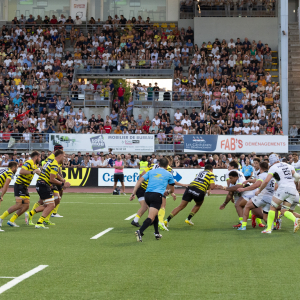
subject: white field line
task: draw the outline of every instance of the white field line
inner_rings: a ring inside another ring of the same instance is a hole
[[[110,231],[114,229],[115,228],[109,228],[105,230],[96,235],[89,239],[97,239],[105,234]]]
[[[139,203],[98,203],[94,202],[96,203],[79,202],[61,202],[65,204],[67,203],[68,204],[90,204],[105,205],[132,205],[136,204],[135,205]]]
[[[49,266],[47,265],[39,265],[39,266],[27,272],[22,275],[17,277],[0,287],[0,294],[1,294],[7,290],[13,287],[19,283],[35,274],[44,269]]]
[[[134,218],[136,214],[134,214],[125,219],[126,220],[130,220]]]
[[[0,279],[5,278],[9,279],[8,278],[14,279],[12,278],[17,278],[15,277],[7,277],[1,276]]]

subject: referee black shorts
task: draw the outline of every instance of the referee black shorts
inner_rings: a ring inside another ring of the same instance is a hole
[[[120,181],[121,183],[124,182],[124,174],[122,173],[115,173],[114,176],[114,182],[116,182]]]
[[[145,198],[146,204],[150,207],[156,208],[158,210],[160,209],[162,202],[162,194],[154,192],[146,192],[145,194]]]
[[[201,190],[198,189],[198,188],[191,186],[193,187],[187,187],[183,195],[182,200],[189,202],[190,202],[193,200],[197,203],[198,203],[202,204],[204,200],[205,194],[206,193]]]

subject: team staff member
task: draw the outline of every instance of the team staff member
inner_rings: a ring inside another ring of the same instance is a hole
[[[70,183],[68,182],[63,183],[63,182],[56,179],[57,175],[59,171],[59,167],[63,162],[65,154],[63,150],[57,150],[54,154],[55,158],[51,163],[50,159],[45,165],[37,181],[36,188],[38,193],[40,197],[44,204],[35,209],[36,213],[43,211],[42,215],[35,226],[35,228],[40,229],[40,228],[45,229],[49,228],[44,226],[44,220],[55,207],[55,203],[53,193],[51,186],[52,184],[56,185],[65,186],[66,188],[70,187]]]
[[[159,240],[162,236],[159,234],[158,227],[158,212],[162,204],[162,198],[166,191],[168,184],[170,185],[170,189],[167,193],[174,193],[174,188],[175,182],[171,173],[166,170],[168,166],[168,160],[165,158],[161,158],[159,162],[160,168],[155,169],[151,170],[139,178],[137,183],[130,198],[130,200],[134,199],[137,190],[141,184],[144,180],[148,180],[148,185],[145,194],[145,202],[149,207],[149,211],[148,218],[144,222],[140,229],[135,232],[136,237],[138,242],[142,242],[143,232],[153,223],[155,231],[155,238]]]
[[[127,195],[125,193],[124,176],[123,170],[124,168],[124,163],[122,159],[121,160],[121,155],[117,155],[117,159],[114,163],[113,168],[115,169],[114,178],[114,185],[113,190],[115,190],[118,182],[119,180],[121,183],[123,194],[123,195]]]
[[[215,176],[212,171],[213,171],[212,165],[208,164],[205,167],[204,171],[199,172],[199,173],[186,189],[183,195],[182,200],[179,206],[174,209],[173,210],[168,217],[164,222],[165,226],[168,226],[170,220],[186,207],[188,203],[194,200],[196,204],[192,209],[185,222],[190,225],[195,225],[190,219],[197,213],[204,201],[205,195],[208,189],[223,188],[215,184]]]
[[[8,169],[2,169],[0,172],[0,188],[2,188],[2,190],[0,198],[0,202],[3,201],[3,198],[6,193],[10,183],[13,178],[13,177],[17,170],[18,166],[17,162],[11,161],[13,162],[9,162],[8,167]],[[0,217],[0,232],[5,230],[1,230],[3,219],[6,217],[4,216],[7,211],[1,216]],[[9,213],[8,211],[8,213],[7,216]]]
[[[294,168],[296,173],[300,175],[300,162],[299,157],[297,153],[293,153],[292,156],[293,161],[292,162],[291,164]],[[299,182],[296,184],[298,192],[300,190],[300,186]]]
[[[8,209],[0,218],[2,218],[2,220],[10,214],[16,211],[12,218],[7,222],[8,225],[14,227],[20,227],[14,221],[25,212],[29,208],[30,198],[28,190],[28,186],[29,186],[35,174],[39,175],[41,171],[37,166],[40,162],[40,154],[37,150],[31,153],[31,159],[26,161],[21,167],[19,175],[16,180],[14,187],[14,193],[16,200],[16,204]]]

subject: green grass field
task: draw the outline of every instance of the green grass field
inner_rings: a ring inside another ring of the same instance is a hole
[[[151,226],[145,233],[142,243],[137,243],[134,234],[135,228],[125,219],[135,213],[139,207],[137,200],[129,203],[128,196],[114,196],[106,194],[88,194],[64,194],[59,211],[65,218],[50,218],[56,225],[47,230],[39,230],[25,225],[23,216],[16,221],[20,228],[12,228],[4,223],[3,228],[5,232],[0,232],[0,277],[17,277],[40,265],[48,265],[48,267],[0,294],[0,299],[20,299],[24,300],[49,299],[207,299],[286,299],[295,297],[299,271],[297,260],[300,242],[300,234],[292,234],[293,226],[290,221],[283,219],[283,229],[268,235],[260,234],[260,228],[251,229],[250,221],[247,231],[237,231],[231,227],[238,222],[233,205],[229,204],[223,212],[218,209],[224,199],[224,195],[207,197],[200,211],[193,219],[195,227],[187,226],[184,221],[193,204],[191,204],[171,221],[169,232],[162,232],[163,238],[159,241],[155,240]],[[14,203],[12,194],[8,194],[0,208],[1,213]],[[170,197],[167,202],[166,216],[181,200],[179,196],[175,203]],[[94,240],[90,238],[110,227],[115,229]],[[12,279],[0,278],[0,287]],[[32,194],[30,208],[37,199],[37,194]]]

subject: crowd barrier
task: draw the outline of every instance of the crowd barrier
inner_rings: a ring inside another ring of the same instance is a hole
[[[72,187],[113,187],[114,183],[114,168],[62,168],[62,173],[66,181],[70,182]],[[184,168],[173,168],[173,176],[175,180],[181,183],[187,184],[191,182],[199,172],[204,169]],[[139,178],[139,168],[125,168],[124,171],[124,182],[125,186],[130,187],[134,187]],[[212,172],[215,174],[216,178],[215,183],[224,186],[226,185],[226,175],[228,171],[227,169],[216,169]],[[35,186],[38,178],[38,174],[35,174],[31,183],[31,186]],[[19,169],[9,185],[13,186],[19,173]]]

